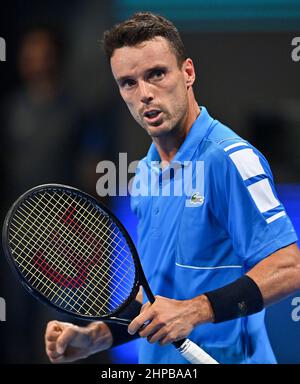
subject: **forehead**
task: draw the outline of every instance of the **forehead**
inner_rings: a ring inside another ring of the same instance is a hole
[[[125,46],[115,50],[111,58],[111,67],[115,78],[130,75],[126,72],[135,71],[142,71],[147,69],[147,67],[152,67],[156,65],[166,66],[167,65],[177,65],[177,60],[174,52],[171,48],[169,43],[164,37],[156,37],[153,39],[142,43],[136,46]]]

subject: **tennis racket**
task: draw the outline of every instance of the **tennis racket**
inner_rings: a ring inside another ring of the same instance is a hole
[[[146,279],[135,247],[127,231],[117,218],[104,206],[91,196],[73,187],[55,184],[46,184],[31,189],[18,198],[9,211],[5,219],[3,230],[3,245],[6,256],[11,266],[26,289],[38,299],[60,311],[81,319],[109,321],[127,325],[132,321],[117,317],[135,298],[141,285],[151,304],[156,300]],[[188,338],[173,343],[181,355],[191,363],[204,364],[217,362]]]

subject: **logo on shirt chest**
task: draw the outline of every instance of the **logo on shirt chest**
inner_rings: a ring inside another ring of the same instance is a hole
[[[186,200],[186,207],[196,207],[204,205],[205,197],[198,192],[195,192],[190,198]]]

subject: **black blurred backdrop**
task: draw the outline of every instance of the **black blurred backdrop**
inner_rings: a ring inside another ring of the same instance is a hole
[[[128,152],[128,162],[143,157],[150,142],[148,137],[134,122],[120,99],[106,60],[100,46],[100,41],[103,31],[121,18],[123,9],[117,1],[101,1],[13,0],[1,2],[0,19],[0,36],[6,40],[6,62],[0,62],[0,167],[1,174],[0,203],[1,221],[9,206],[19,194],[35,184],[54,181],[75,185],[94,195],[97,176],[95,171],[97,162],[106,159],[116,161],[119,152]],[[297,186],[300,181],[300,152],[298,148],[300,137],[300,62],[294,62],[291,57],[293,37],[300,36],[300,30],[285,22],[283,28],[279,21],[269,28],[254,27],[248,19],[246,26],[241,20],[238,28],[230,28],[228,20],[209,28],[203,27],[199,18],[190,29],[187,24],[181,23],[182,36],[189,56],[194,60],[197,76],[195,91],[198,103],[207,107],[211,115],[228,125],[262,151],[269,159],[277,184]],[[54,318],[70,320],[43,306],[30,297],[16,281],[1,253],[0,264],[0,296],[6,299],[6,322],[0,322],[0,363],[42,363],[47,361],[44,351],[43,334],[47,321]],[[289,344],[294,335],[300,335],[300,325],[292,322],[290,299],[270,311],[267,318],[275,350],[281,362],[300,362],[296,349],[287,359],[284,349],[288,347],[278,335],[277,328],[281,324],[292,329]],[[110,353],[103,353],[83,361],[87,363],[111,362]],[[25,40],[27,35],[38,28],[50,34],[39,40]],[[299,204],[294,204],[292,213],[299,224]],[[40,44],[40,51],[31,57],[29,53],[34,44]],[[296,186],[291,195],[296,202],[300,200]],[[162,7],[162,14],[168,16],[167,8]],[[57,58],[53,64],[50,59],[51,53]],[[180,20],[180,14],[173,21]]]

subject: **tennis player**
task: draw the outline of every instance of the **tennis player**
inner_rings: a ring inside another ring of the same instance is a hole
[[[296,244],[297,236],[283,206],[277,197],[270,168],[264,156],[248,142],[211,116],[205,107],[200,107],[193,92],[195,72],[192,60],[186,57],[183,44],[175,26],[165,18],[149,13],[139,13],[104,33],[104,46],[121,95],[133,117],[151,137],[153,142],[146,157],[140,161],[140,166],[157,176],[158,186],[173,164],[200,163],[199,172],[192,173],[193,183],[200,174],[203,180],[198,190],[190,196],[143,196],[136,194],[132,199],[132,207],[139,219],[138,233],[139,239],[138,249],[146,276],[153,291],[159,295],[153,305],[146,303],[142,306],[137,302],[131,313],[133,319],[128,328],[96,322],[84,327],[53,321],[48,324],[45,336],[47,354],[52,362],[72,361],[130,340],[135,336],[142,337],[139,355],[139,363],[184,363],[184,360],[170,343],[188,336],[221,363],[276,363],[268,338],[264,322],[264,308],[300,288],[300,253]],[[166,181],[172,187],[180,169],[176,167],[174,176]],[[158,162],[164,162],[165,167],[158,167]],[[139,179],[142,184],[147,177]]]

